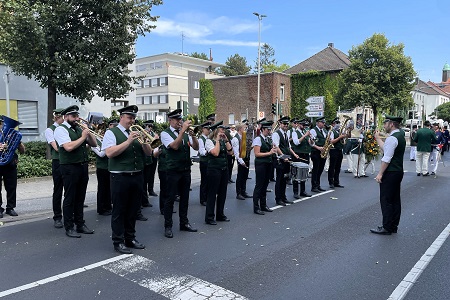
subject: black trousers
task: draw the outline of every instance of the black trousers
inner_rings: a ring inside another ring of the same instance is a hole
[[[6,210],[12,209],[16,207],[16,200],[17,178],[17,166],[14,162],[6,165],[0,166],[0,211],[3,212],[2,204],[3,204],[1,193],[2,186],[2,182],[4,182],[6,192],[7,200],[6,206]]]
[[[320,178],[324,169],[326,159],[322,159],[320,156],[320,151],[314,150],[311,153],[311,159],[313,163],[312,176],[311,180],[312,184],[312,189],[315,189],[320,187]]]
[[[244,161],[247,167],[245,167],[238,163],[238,169],[236,183],[236,195],[245,195],[246,193],[246,183],[248,178],[249,170],[249,164],[250,158],[245,158]]]
[[[286,190],[287,176],[285,175],[289,174],[290,170],[290,164],[287,162],[278,162],[276,166],[276,173],[275,194],[275,198],[276,202],[287,200],[286,195]]]
[[[293,191],[294,195],[300,194],[299,193],[299,184],[300,186],[300,193],[304,193],[306,190],[306,181],[301,181],[300,183],[298,182],[299,181],[293,180]],[[295,162],[301,162],[306,164],[310,164],[309,163],[310,156],[309,153],[296,153],[299,157],[299,159],[296,159],[294,156],[292,160]]]
[[[206,203],[207,201],[207,174],[208,162],[206,161],[200,161],[199,165],[200,171],[201,180],[200,183],[200,203]]]
[[[215,215],[217,219],[221,219],[225,218],[224,212],[224,208],[226,197],[227,192],[228,176],[228,171],[226,168],[224,169],[208,168],[207,173],[207,179],[208,177],[207,186],[207,203],[206,208],[205,221],[214,220]],[[216,214],[213,212],[216,211]]]
[[[380,202],[383,218],[383,226],[386,230],[391,231],[396,230],[399,224],[401,212],[401,184],[403,177],[403,172],[384,172],[380,185]]]
[[[169,196],[168,200],[164,204],[164,214],[165,222],[164,226],[167,228],[171,228],[173,224],[172,216],[173,212],[173,208],[175,200],[177,193],[180,197],[179,208],[179,212],[180,226],[190,223],[187,216],[188,212],[189,200],[189,193],[191,182],[191,170],[180,171],[168,170],[166,176],[168,185],[170,185],[169,192]]]
[[[64,226],[66,230],[73,229],[75,224],[77,227],[81,227],[84,223],[83,206],[85,199],[87,186],[89,181],[88,172],[88,162],[83,164],[61,164],[60,168],[63,180],[64,188],[63,213],[64,221]]]
[[[146,190],[149,193],[154,191],[154,185],[155,175],[157,167],[157,163],[158,163],[156,159],[152,159],[152,164],[148,165],[150,166],[150,170],[149,170],[147,182],[146,181],[147,186]]]
[[[113,244],[116,245],[135,239],[135,228],[137,213],[141,205],[141,201],[143,185],[143,175],[140,171],[137,175],[110,173],[111,195],[113,206],[111,219],[112,237]]]
[[[255,163],[255,171],[256,179],[255,187],[253,193],[253,200],[254,210],[258,209],[263,208],[267,205],[266,197],[268,184],[271,176],[270,171],[272,167],[272,163]]]
[[[166,201],[169,201],[169,188],[167,180],[167,175],[166,171],[160,170],[158,170],[158,174],[160,183],[159,204],[159,207],[161,214],[164,214],[164,205]]]
[[[342,150],[336,149],[331,149],[329,153],[330,155],[329,167],[328,172],[328,181],[330,185],[339,185],[340,183],[339,177],[343,158],[343,154]]]
[[[232,155],[227,154],[228,171],[229,172],[228,176],[228,180],[231,180],[233,167],[234,165],[235,159],[236,158]]]
[[[97,213],[101,214],[102,213],[112,210],[112,206],[110,182],[110,172],[106,169],[101,169],[97,168],[96,173],[98,185],[97,190]]]
[[[53,159],[52,162],[52,171],[53,185],[52,206],[54,215],[53,218],[55,220],[62,220],[62,207],[63,185],[63,181],[60,169],[59,159]]]
[[[148,192],[153,191],[153,187],[152,186],[151,191],[149,187],[150,183],[150,179],[152,170],[152,164],[148,164],[150,165],[144,165],[143,174],[143,188],[142,201],[142,205],[146,205],[149,204],[149,199]]]

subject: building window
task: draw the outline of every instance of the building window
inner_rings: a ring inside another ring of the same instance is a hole
[[[160,95],[159,98],[159,102],[160,104],[164,104],[168,103],[167,99],[167,95]]]
[[[193,98],[193,105],[195,106],[199,106],[200,100],[200,98]]]
[[[158,81],[157,78],[153,78],[152,80],[151,78],[151,85],[152,87],[156,87],[158,85]]]
[[[150,104],[150,100],[151,96],[146,96],[142,97],[143,99],[143,104]]]
[[[158,96],[151,96],[151,104],[158,104]]]
[[[136,100],[136,104],[139,105],[143,104],[144,101],[144,97],[137,97]],[[116,103],[118,102],[114,102],[114,104]]]
[[[230,113],[232,114],[229,114],[228,118],[229,118],[228,124],[232,125],[230,124],[235,124],[234,113]]]
[[[38,133],[38,102],[34,101],[17,101],[18,117],[18,121],[22,123],[19,127],[22,133]]]
[[[199,81],[194,81],[194,89],[199,89]]]
[[[241,121],[243,121],[247,119],[247,115],[244,113],[242,114],[241,115]]]
[[[285,89],[284,85],[281,85],[280,88],[280,101],[284,101],[285,99]]]
[[[144,82],[143,88],[144,86],[144,88],[149,87],[150,87],[150,79],[145,79]]]
[[[160,86],[166,86],[167,84],[167,82],[166,77],[162,77],[161,79],[160,77]]]

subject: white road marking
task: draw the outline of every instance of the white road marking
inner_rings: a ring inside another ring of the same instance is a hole
[[[57,275],[53,276],[40,280],[24,285],[15,288],[0,292],[0,298],[29,289],[55,281],[64,278],[84,272],[104,265],[116,262],[129,257],[129,254],[122,255],[105,260],[70,271]]]
[[[300,199],[297,199],[292,202],[296,203],[301,202],[309,199],[323,195],[335,191],[333,190],[328,190],[317,194],[315,194],[310,197],[304,197]],[[285,206],[277,205],[269,209],[275,210],[283,207]],[[287,205],[289,205],[288,203]]]
[[[404,299],[409,291],[413,286],[427,266],[431,261],[449,236],[450,234],[450,222],[445,229],[441,233],[427,250],[421,258],[404,278],[400,284],[396,288],[389,297],[388,300],[399,300]]]
[[[224,300],[233,299],[238,299],[245,300],[247,298],[218,286],[190,275],[178,273],[173,271],[165,270],[158,265],[153,261],[143,257],[135,255],[126,259],[112,263],[107,265],[103,265],[103,268],[111,272],[120,276],[169,299],[194,299],[198,300],[205,299],[220,299]]]

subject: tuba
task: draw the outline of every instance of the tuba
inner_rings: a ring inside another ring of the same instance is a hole
[[[18,131],[14,129],[16,127],[21,124],[21,123],[9,117],[3,116],[3,120],[4,122],[0,138],[0,143],[4,143],[4,147],[2,151],[0,151],[0,165],[6,165],[11,162],[14,157],[14,153],[19,146],[22,138],[22,134]]]

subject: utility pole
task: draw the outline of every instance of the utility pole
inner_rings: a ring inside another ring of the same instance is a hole
[[[256,117],[257,121],[259,119],[260,101],[260,71],[261,67],[260,62],[260,53],[261,33],[261,22],[262,18],[267,17],[266,15],[263,15],[256,12],[252,13],[257,17],[259,21],[258,38],[258,70],[257,89],[257,108]]]

